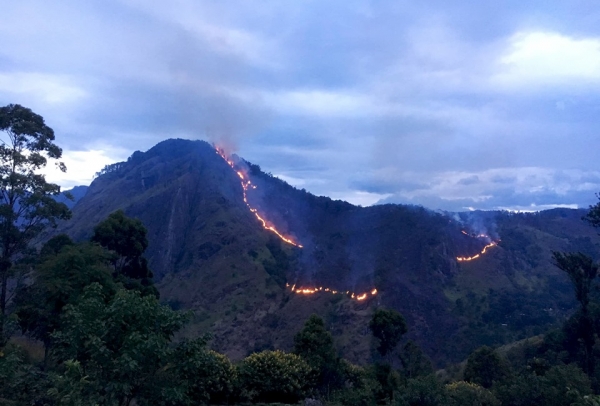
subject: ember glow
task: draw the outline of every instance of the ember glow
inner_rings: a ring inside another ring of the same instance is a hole
[[[295,284],[291,286],[286,283],[286,287],[290,288],[291,292],[302,295],[310,295],[322,292],[336,295],[339,294],[344,294],[354,300],[363,301],[370,297],[376,296],[378,292],[377,289],[373,289],[369,292],[366,292],[358,294],[350,291],[339,291],[328,288],[321,287],[315,288],[296,288]]]
[[[216,153],[224,159],[227,163],[236,173],[240,179],[243,191],[243,200],[249,209],[262,224],[263,228],[274,233],[283,241],[291,245],[301,248],[304,247],[290,238],[284,236],[273,226],[268,224],[266,220],[260,215],[258,213],[257,209],[250,206],[247,197],[247,191],[250,189],[256,189],[256,186],[251,183],[244,171],[236,170],[234,162],[230,159],[228,159],[223,149],[216,147]]]
[[[473,256],[469,257],[459,257],[455,258],[460,262],[465,261],[470,261],[479,258],[480,256],[485,254],[488,249],[493,247],[497,245],[497,243],[495,242],[491,242],[484,247],[481,252]]]
[[[493,247],[497,246],[497,242],[491,241],[490,243],[486,244],[483,248],[478,254],[468,257],[457,257],[456,260],[460,262],[469,261],[475,260],[485,254],[487,250]],[[460,230],[464,234],[470,236],[474,238],[483,239],[490,241],[492,239],[488,235],[484,234],[469,234],[464,230]]]

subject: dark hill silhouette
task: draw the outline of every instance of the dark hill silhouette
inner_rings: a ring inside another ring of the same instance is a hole
[[[105,169],[73,209],[73,219],[62,228],[76,239],[88,239],[95,224],[117,209],[142,220],[148,229],[149,245],[147,255],[164,301],[177,308],[192,308],[196,319],[188,334],[214,331],[214,347],[237,358],[262,347],[291,348],[293,335],[313,311],[324,317],[346,356],[356,361],[365,360],[371,353],[367,323],[373,308],[382,305],[397,309],[408,319],[409,337],[417,340],[437,363],[460,359],[481,344],[498,344],[542,331],[570,312],[574,305],[568,279],[550,264],[550,251],[576,248],[594,251],[594,231],[580,221],[583,211],[560,210],[528,215],[487,212],[456,215],[437,213],[416,206],[384,205],[364,208],[310,194],[261,171],[258,166],[233,157],[257,188],[248,191],[248,202],[283,233],[304,245],[302,249],[287,244],[261,226],[244,202],[240,178],[209,144],[202,141],[166,140],[146,152],[135,152],[128,160]],[[343,295],[319,293],[307,297],[291,293],[286,284],[307,287],[326,287],[342,291],[365,292],[377,287],[379,294],[360,303]],[[484,228],[499,245],[474,262],[458,262],[455,257],[475,255],[490,241],[464,234],[461,230],[477,234]]]

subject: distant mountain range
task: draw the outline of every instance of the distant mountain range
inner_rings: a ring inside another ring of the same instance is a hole
[[[79,200],[86,194],[89,187],[85,185],[79,185],[81,186],[76,186],[63,192],[55,198],[57,201],[65,203],[71,210]],[[69,198],[66,193],[70,194]]]
[[[150,242],[147,254],[163,300],[175,308],[193,309],[195,317],[186,334],[214,333],[213,347],[237,359],[254,350],[269,348],[291,348],[293,336],[312,312],[324,317],[345,357],[360,363],[373,352],[367,325],[374,307],[383,306],[398,309],[407,319],[410,335],[438,365],[459,360],[478,346],[500,344],[543,332],[574,309],[574,295],[567,277],[550,263],[552,250],[578,250],[598,255],[597,232],[580,220],[586,210],[559,209],[527,214],[500,212],[437,213],[415,206],[381,205],[364,208],[301,191],[238,157],[221,153],[204,141],[165,140],[146,152],[135,152],[127,161],[108,168],[88,186],[74,189],[73,218],[59,227],[77,239],[89,239],[94,225],[119,208],[144,222]],[[261,220],[278,232],[267,230]]]

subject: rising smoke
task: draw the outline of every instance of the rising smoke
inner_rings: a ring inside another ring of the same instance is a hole
[[[242,139],[256,134],[267,125],[271,114],[262,101],[259,93],[247,85],[252,69],[242,55],[228,51],[226,38],[208,38],[182,29],[174,40],[169,61],[169,67],[174,93],[174,101],[177,106],[178,119],[188,138],[201,138],[220,146],[229,154],[237,150]]]

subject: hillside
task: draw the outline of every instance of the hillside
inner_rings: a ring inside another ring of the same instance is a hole
[[[89,238],[94,225],[118,208],[143,221],[147,228],[150,243],[147,254],[163,299],[173,307],[194,309],[194,324],[186,334],[214,332],[213,346],[237,359],[258,348],[291,348],[293,335],[313,311],[325,318],[346,358],[360,362],[369,358],[371,350],[367,324],[373,308],[382,305],[398,309],[407,319],[413,337],[438,364],[461,359],[480,344],[499,344],[541,332],[569,314],[575,304],[568,279],[550,264],[551,251],[576,249],[597,253],[596,233],[581,220],[584,211],[560,209],[536,214],[478,213],[455,214],[435,213],[416,206],[386,205],[363,208],[298,190],[234,155],[232,163],[252,185],[245,194],[240,176],[207,142],[168,139],[144,153],[136,151],[127,161],[113,166],[93,181],[84,197],[73,207],[73,219],[60,228],[77,239]],[[359,294],[377,289],[379,293],[359,302],[348,295],[323,292],[305,295],[290,292],[291,286],[355,292]],[[290,245],[264,227],[243,200],[247,194],[248,204],[285,236],[304,247]],[[500,242],[474,261],[457,261],[457,257],[475,256],[489,242]],[[490,237],[475,237],[483,232]]]

